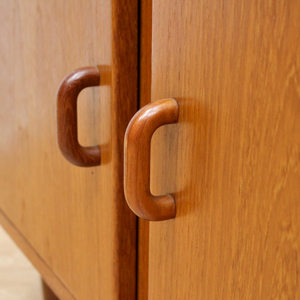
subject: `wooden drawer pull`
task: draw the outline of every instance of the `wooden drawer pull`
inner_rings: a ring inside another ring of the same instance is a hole
[[[155,196],[150,193],[150,145],[152,136],[156,129],[163,125],[178,122],[179,110],[177,102],[173,99],[164,99],[149,104],[139,110],[131,120],[128,126],[125,134],[124,183],[125,196],[128,204],[132,211],[138,216],[144,219],[154,221],[160,221],[175,218],[176,211],[176,207],[174,199],[171,195],[167,195]]]
[[[100,85],[100,73],[98,67],[84,67],[75,70],[65,77],[60,86],[57,93],[57,139],[60,150],[66,159],[73,164],[78,166],[87,167],[100,165],[100,150],[98,146],[84,147],[80,145],[78,141],[77,108],[77,98],[80,92],[85,88]]]

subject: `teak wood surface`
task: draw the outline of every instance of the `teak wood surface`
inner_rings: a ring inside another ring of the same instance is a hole
[[[153,0],[152,55],[152,101],[172,97],[178,102],[180,110],[178,123],[162,127],[153,135],[151,158],[152,164],[151,177],[153,194],[173,193],[176,202],[176,219],[160,222],[150,222],[149,293],[149,300],[215,299],[260,300],[273,299],[300,300],[300,54],[300,2],[296,0],[186,0]]]
[[[137,106],[137,34],[138,2],[133,0],[43,1],[2,1],[0,3],[0,55],[1,59],[0,82],[0,126],[1,130],[0,149],[0,198],[1,222],[8,224],[6,230],[15,229],[15,239],[22,249],[27,249],[31,260],[38,269],[53,292],[63,299],[136,299],[136,218],[126,204],[123,191],[123,145],[125,129]],[[56,93],[62,79],[73,70],[85,66],[99,66],[101,77],[100,87],[86,89],[79,95],[78,108],[79,141],[83,146],[98,145],[101,152],[101,167],[79,168],[70,164],[60,153],[56,139]]]
[[[43,294],[44,300],[59,300],[59,298],[57,298],[57,297],[49,287],[43,280],[42,282]]]
[[[12,238],[19,248],[26,256],[31,262],[36,269],[40,274],[47,285],[53,287],[55,290],[56,295],[58,295],[59,299],[76,300],[70,291],[66,287],[62,281],[60,280],[49,266],[39,255],[26,239],[15,226],[14,226],[3,212],[4,211],[0,210],[0,222],[3,227],[10,236]]]
[[[139,94],[139,108],[151,102],[151,65],[152,31],[152,0],[140,0],[140,6],[139,43]],[[137,247],[138,254],[137,269],[137,286],[138,290],[137,295],[139,299],[148,300],[148,269],[149,247],[149,221],[139,218],[138,219],[138,242]]]

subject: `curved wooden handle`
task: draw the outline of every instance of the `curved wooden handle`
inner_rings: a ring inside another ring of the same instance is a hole
[[[100,84],[100,73],[98,67],[84,67],[75,70],[65,77],[60,86],[57,93],[57,139],[60,150],[66,159],[73,164],[78,166],[87,167],[100,165],[100,150],[98,146],[84,147],[79,144],[78,139],[77,114],[77,98],[80,92],[86,87],[97,86]]]
[[[131,120],[128,126],[125,134],[124,181],[124,189],[127,202],[132,211],[138,216],[144,219],[154,221],[160,221],[175,218],[176,210],[175,201],[171,195],[153,196],[150,191],[150,145],[152,136],[156,129],[163,125],[178,122],[179,110],[177,102],[173,99],[164,99],[149,104],[139,110]]]

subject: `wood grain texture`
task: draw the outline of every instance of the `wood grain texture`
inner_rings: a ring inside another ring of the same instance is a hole
[[[43,300],[42,289],[40,282],[40,275],[13,241],[0,225],[0,295],[0,299],[7,300]]]
[[[278,299],[300,299],[299,271],[300,233],[300,71],[300,2],[296,0],[232,0],[228,1],[216,0],[185,1],[153,0],[152,96],[152,101],[172,96],[179,103],[180,111],[178,124],[161,128],[153,136],[151,157],[152,161],[151,176],[153,193],[160,194],[171,192],[176,200],[176,219],[164,222],[150,222],[149,299],[179,300],[186,299],[249,299],[253,300]]]
[[[60,299],[75,300],[74,296],[70,292],[62,282],[58,279],[56,275],[43,260],[36,251],[24,237],[15,227],[12,223],[3,212],[0,208],[0,222],[3,227],[13,240],[20,249],[32,263],[35,268],[39,271],[47,285],[53,287],[53,289]]]
[[[96,299],[134,299],[136,295],[136,218],[129,209],[124,198],[123,185],[123,145],[126,126],[136,110],[137,104],[137,33],[138,3],[134,0],[124,0],[53,1],[2,1],[0,3],[0,54],[2,67],[0,73],[1,88],[0,93],[1,104],[0,119],[1,136],[0,145],[0,207],[51,271],[50,280],[45,279],[50,288],[57,294],[55,281],[51,276],[55,276],[77,300]],[[61,79],[72,70],[85,65],[99,67],[101,75],[101,86],[84,90],[78,97],[78,132],[80,145],[99,145],[101,153],[101,167],[77,168],[65,160],[59,151],[56,140],[55,97]]]
[[[152,40],[152,0],[140,0],[140,7],[139,42],[139,62],[140,66],[139,71],[139,107],[142,107],[151,102],[151,62]],[[148,300],[148,270],[149,248],[149,221],[142,219],[138,219],[138,273],[137,277],[138,291],[138,299]]]
[[[138,246],[137,248],[138,252],[137,261],[138,265],[137,274],[137,285],[138,289],[137,293],[138,299],[148,300],[148,285],[149,263],[149,221],[142,219],[138,219]]]
[[[66,159],[73,164],[78,166],[87,167],[100,165],[100,150],[98,146],[94,146],[84,147],[79,144],[78,139],[77,110],[77,99],[79,94],[84,88],[96,86],[100,85],[100,73],[98,67],[83,67],[73,71],[64,78],[59,87],[57,94],[57,139],[60,150]]]
[[[139,107],[142,107],[151,102],[151,62],[152,40],[152,0],[140,0],[140,11],[139,38],[139,67]]]
[[[44,300],[59,300],[59,298],[57,298],[57,297],[49,287],[44,281],[42,281],[43,293]]]
[[[179,111],[178,105],[174,99],[163,99],[147,105],[138,111],[131,120],[126,130],[124,146],[124,190],[127,203],[133,212],[138,216],[146,220],[157,221],[167,220],[175,217],[176,213],[176,205],[174,199],[170,194],[157,196],[152,195],[150,191],[150,159],[151,139],[153,134],[160,126],[168,124],[176,123],[178,119]]]

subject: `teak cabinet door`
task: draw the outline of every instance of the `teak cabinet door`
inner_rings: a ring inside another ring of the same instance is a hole
[[[162,127],[155,133],[151,143],[152,149],[151,188],[154,195],[172,194],[176,202],[176,219],[159,222],[150,222],[149,269],[149,300],[216,299],[300,299],[300,93],[300,2],[296,0],[198,0],[153,0],[152,37],[152,101],[173,97],[179,104],[179,123]]]
[[[131,213],[124,200],[123,185],[123,140],[126,127],[137,107],[137,33],[138,3],[134,0],[39,1],[35,0],[18,1],[0,0],[0,56],[1,60],[0,81],[0,221],[37,268],[45,281],[60,299],[86,300],[91,299],[135,299],[136,245],[136,217]],[[82,168],[70,164],[60,153],[56,139],[56,93],[63,78],[74,69],[87,66],[98,66],[101,74],[100,87],[86,88],[78,97],[79,142],[84,146],[99,145],[101,153],[101,166]]]

